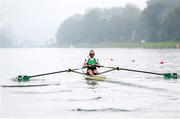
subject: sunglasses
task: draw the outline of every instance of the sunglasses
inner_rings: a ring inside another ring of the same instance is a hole
[[[88,54],[91,55],[95,55],[93,54]]]

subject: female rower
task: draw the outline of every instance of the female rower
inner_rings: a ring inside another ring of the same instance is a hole
[[[99,60],[94,57],[95,53],[94,50],[90,50],[89,55],[89,57],[85,60],[84,65],[83,67],[87,67],[87,72],[85,72],[89,75],[97,75],[98,74],[97,67],[101,66],[100,65]]]

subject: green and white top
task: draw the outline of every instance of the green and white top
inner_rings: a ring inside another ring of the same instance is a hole
[[[85,61],[87,65],[94,65],[98,64],[98,59],[94,58],[92,58],[88,57]]]

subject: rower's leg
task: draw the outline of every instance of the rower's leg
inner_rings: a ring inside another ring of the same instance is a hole
[[[88,69],[87,72],[88,75],[93,75],[93,71],[90,69]]]
[[[93,75],[97,75],[98,73],[97,69],[93,70]]]

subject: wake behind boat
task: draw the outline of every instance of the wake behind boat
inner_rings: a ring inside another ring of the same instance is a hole
[[[58,82],[46,82],[42,81],[34,82],[30,81],[32,82],[23,82],[25,83],[19,82],[12,82],[2,83],[0,86],[0,87],[9,88],[15,88],[30,87],[40,87],[49,86],[60,85],[60,83]]]

